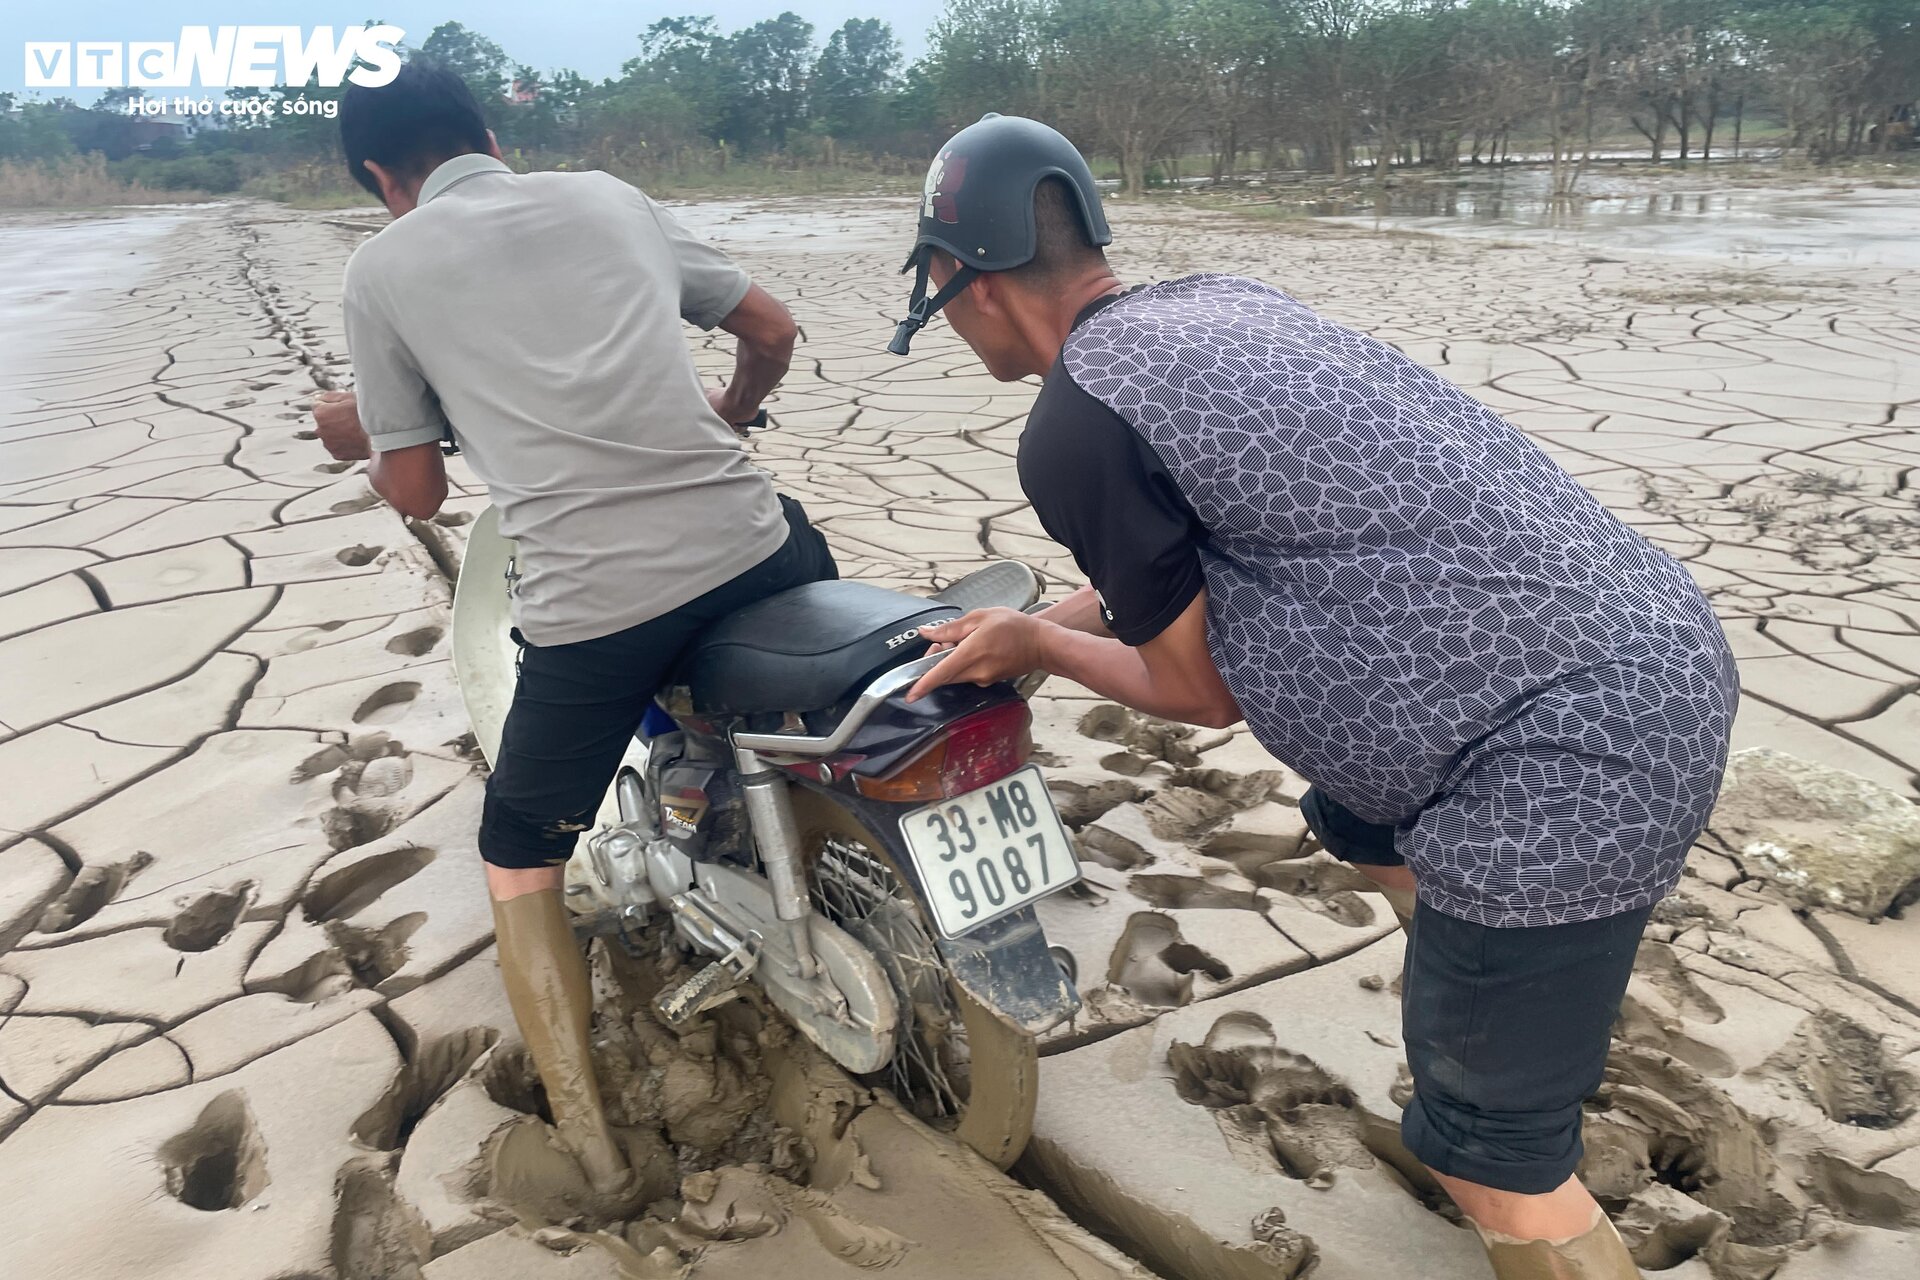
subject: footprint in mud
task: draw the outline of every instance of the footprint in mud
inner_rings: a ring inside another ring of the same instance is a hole
[[[388,652],[403,656],[423,656],[431,651],[444,636],[444,628],[430,624],[389,638],[384,647]]]
[[[384,802],[404,791],[414,777],[410,754],[380,730],[354,737],[344,746],[333,744],[316,751],[295,767],[290,776],[296,785],[332,774],[331,794],[337,804],[318,815],[321,829],[331,847],[340,852],[363,845],[390,832],[404,814],[400,807]],[[376,699],[396,687],[390,686],[372,696]]]
[[[729,1168],[690,1175],[684,1183],[685,1205],[676,1223],[697,1239],[719,1241],[749,1239],[775,1234],[795,1221],[804,1225],[828,1253],[863,1271],[891,1269],[917,1245],[885,1228],[854,1216],[847,1207],[824,1195],[757,1170]]]
[[[339,474],[345,472],[354,464],[350,461],[332,461],[318,464],[312,468],[315,472],[323,474]]]
[[[331,807],[320,815],[320,826],[329,846],[338,853],[372,842],[387,834],[396,824],[396,814],[388,808],[352,803]]]
[[[1302,856],[1298,844],[1265,832],[1227,830],[1209,837],[1198,846],[1198,851],[1206,857],[1230,864],[1240,873],[1256,883],[1266,883],[1276,875],[1273,864],[1291,861]]]
[[[1255,889],[1227,884],[1200,875],[1135,874],[1127,880],[1127,889],[1136,896],[1162,909],[1207,909],[1264,911],[1266,904]]]
[[[1117,744],[1138,755],[1180,766],[1191,766],[1199,764],[1200,754],[1186,741],[1196,734],[1192,727],[1157,719],[1111,703],[1100,703],[1084,714],[1078,724],[1078,732],[1084,737]]]
[[[1437,1186],[1400,1143],[1397,1125],[1364,1111],[1349,1086],[1308,1057],[1279,1047],[1273,1026],[1259,1015],[1236,1011],[1217,1019],[1200,1045],[1175,1041],[1167,1051],[1177,1093],[1184,1101],[1213,1110],[1229,1143],[1244,1152],[1253,1151],[1287,1176],[1321,1189],[1333,1185],[1342,1170],[1378,1169],[1431,1208],[1440,1196]]]
[[[370,492],[331,504],[329,510],[332,514],[339,515],[357,514],[380,504],[382,499],[376,494]]]
[[[1240,808],[1233,801],[1208,791],[1186,786],[1167,786],[1140,804],[1140,811],[1150,831],[1160,839],[1179,842],[1194,841],[1229,819]]]
[[[431,1259],[431,1237],[415,1213],[396,1195],[393,1172],[375,1160],[365,1158],[347,1163],[336,1179],[337,1200],[332,1228],[330,1256],[333,1274],[344,1280],[384,1280],[418,1277],[422,1265]]]
[[[392,740],[383,730],[372,730],[367,733],[356,735],[345,744],[329,744],[303,759],[290,773],[290,782],[301,784],[340,770],[350,788],[357,791],[361,766],[385,756],[405,757],[407,753],[402,745]],[[341,624],[322,624],[321,629],[332,629]],[[339,797],[339,787],[336,783],[335,795]]]
[[[1154,856],[1137,842],[1125,836],[1101,826],[1090,825],[1077,832],[1075,839],[1075,849],[1080,855],[1112,870],[1130,872],[1154,862]]]
[[[36,926],[38,932],[51,934],[69,931],[90,919],[118,896],[132,878],[151,864],[154,858],[141,850],[125,861],[101,866],[87,866],[77,873],[65,891],[44,908]]]
[[[436,858],[437,851],[423,846],[409,846],[366,858],[324,876],[309,889],[300,901],[306,918],[316,923],[350,918],[392,889],[420,872]]]
[[[209,1212],[240,1208],[255,1199],[269,1183],[265,1147],[243,1093],[231,1090],[210,1101],[190,1128],[163,1143],[156,1153],[167,1193],[188,1207]]]
[[[1088,784],[1062,779],[1048,779],[1048,787],[1062,821],[1071,829],[1077,831],[1123,804],[1143,799],[1148,794],[1145,789],[1129,781],[1117,779]]]
[[[428,919],[423,911],[400,916],[380,929],[362,928],[337,919],[325,921],[322,927],[328,944],[294,968],[268,978],[248,978],[248,993],[275,992],[302,1003],[315,1004],[355,989],[375,989],[399,972],[410,956],[409,939]],[[386,993],[395,996],[404,992],[396,989]]]
[[[384,551],[384,547],[360,544],[338,551],[336,557],[342,564],[351,567],[362,567],[370,563]]]
[[[352,719],[355,724],[385,724],[400,720],[422,689],[420,682],[402,681],[385,685],[368,696],[353,712]]]
[[[1638,1226],[1656,1251],[1671,1252],[1699,1234],[1687,1225],[1698,1213],[1688,1200],[1726,1217],[1730,1227],[1712,1236],[1713,1248],[1784,1249],[1803,1235],[1804,1215],[1781,1190],[1782,1174],[1762,1127],[1693,1067],[1661,1050],[1617,1041],[1609,1057],[1604,1085],[1587,1104],[1583,1135],[1587,1151],[1578,1174],[1603,1205],[1616,1214],[1638,1197]],[[1649,1194],[1655,1186],[1669,1188],[1686,1199]],[[1693,1245],[1705,1252],[1706,1241]]]
[[[204,893],[185,905],[162,932],[162,939],[173,950],[190,953],[204,952],[220,944],[230,935],[250,900],[254,885],[248,881],[229,890]]]
[[[1224,801],[1236,810],[1248,809],[1272,799],[1285,799],[1289,804],[1297,802],[1284,796],[1288,776],[1280,770],[1257,770],[1251,773],[1242,774],[1219,768],[1192,768],[1180,771],[1172,780],[1178,786],[1198,790]]]
[[[1351,867],[1321,851],[1307,857],[1271,861],[1247,871],[1249,879],[1264,888],[1288,895],[1300,906],[1352,927],[1366,927],[1375,923],[1378,913],[1368,898],[1361,896],[1361,892],[1372,888],[1372,882]]]
[[[379,930],[360,928],[338,920],[328,922],[325,928],[333,949],[340,957],[352,986],[369,989],[377,988],[401,969],[411,954],[407,940],[428,920],[425,912],[414,912],[398,917]]]
[[[431,523],[448,528],[460,527],[471,523],[474,518],[473,513],[467,511],[451,510],[441,512],[431,518]]]
[[[1700,987],[1692,974],[1683,966],[1678,950],[1667,944],[1645,939],[1639,946],[1635,963],[1635,975],[1647,980],[1661,996],[1665,998],[1679,1015],[1689,1020],[1711,1024],[1721,1023],[1726,1016],[1722,1007]]]
[[[1124,992],[1140,1005],[1170,1008],[1191,1004],[1196,976],[1203,976],[1218,984],[1230,981],[1234,974],[1224,963],[1184,938],[1177,922],[1157,912],[1139,912],[1130,918],[1111,955],[1106,976],[1110,987]]]
[[[1808,1017],[1788,1043],[1758,1068],[1760,1073],[1794,1080],[1827,1117],[1841,1124],[1872,1130],[1893,1129],[1912,1116],[1920,1102],[1920,1080],[1894,1064],[1886,1049],[1883,1036],[1833,1010],[1823,1010]]]
[[[1144,774],[1155,764],[1160,762],[1151,757],[1128,751],[1121,751],[1107,754],[1099,759],[1098,764],[1102,769],[1128,777],[1137,777]]]
[[[1735,1064],[1724,1052],[1687,1034],[1681,1020],[1643,1002],[1631,988],[1622,1000],[1612,1033],[1619,1040],[1664,1051],[1711,1078],[1726,1079],[1736,1074]]]
[[[491,1027],[473,1027],[409,1048],[405,1054],[406,1061],[380,1099],[356,1120],[351,1131],[355,1139],[373,1150],[396,1151],[404,1147],[413,1130],[430,1109],[469,1072],[479,1057],[497,1043],[500,1033]]]

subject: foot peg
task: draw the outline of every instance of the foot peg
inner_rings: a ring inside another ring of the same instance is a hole
[[[760,938],[757,933],[751,935],[735,950],[701,969],[689,980],[675,988],[658,993],[653,1006],[664,1023],[676,1031],[684,1028],[695,1016],[727,1002],[739,994],[739,989],[750,977],[758,962]]]
[[[758,932],[749,930],[743,938],[720,920],[708,905],[690,893],[680,893],[668,901],[679,927],[704,949],[721,956],[678,987],[658,994],[654,1001],[654,1009],[669,1027],[679,1031],[696,1015],[729,1001],[752,975],[761,955],[762,939]]]

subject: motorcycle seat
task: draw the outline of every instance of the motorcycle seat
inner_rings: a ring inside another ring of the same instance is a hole
[[[856,581],[833,580],[806,584],[774,595],[723,618],[692,643],[669,684],[687,689],[694,712],[711,716],[817,711],[842,701],[879,672],[922,655],[929,645],[915,634],[918,626],[960,615],[958,607]]]

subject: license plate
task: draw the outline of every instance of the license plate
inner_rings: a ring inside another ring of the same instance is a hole
[[[944,937],[957,937],[1077,881],[1081,876],[1069,836],[1054,807],[1039,768],[1030,765],[987,787],[908,813],[899,822],[939,933]]]

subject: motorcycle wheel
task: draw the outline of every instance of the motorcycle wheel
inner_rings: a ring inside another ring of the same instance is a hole
[[[864,1082],[889,1091],[923,1122],[946,1132],[1004,1170],[1018,1159],[1031,1134],[1039,1081],[1035,1038],[1008,1025],[954,981],[940,960],[926,912],[887,842],[827,796],[796,785],[790,790],[815,907],[870,948],[886,971],[902,1009],[893,1062]]]

